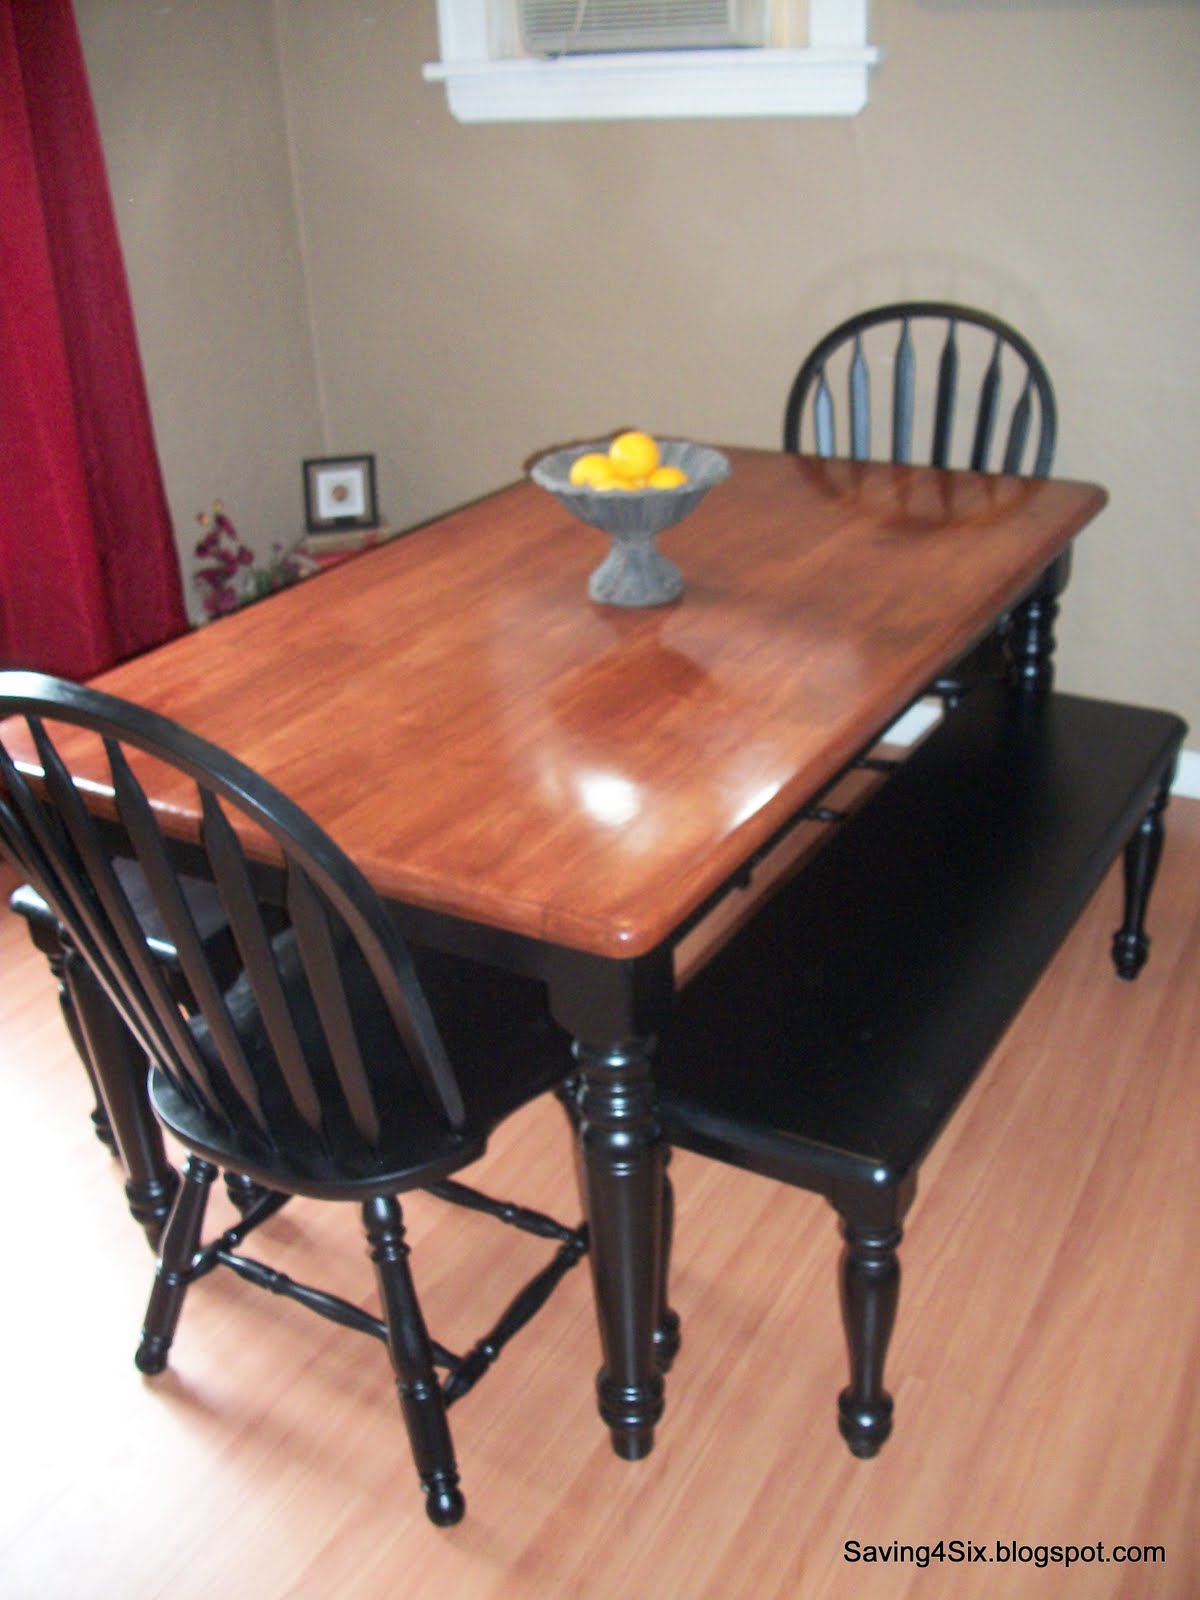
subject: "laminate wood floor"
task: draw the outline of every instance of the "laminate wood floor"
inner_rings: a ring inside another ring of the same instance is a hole
[[[656,1451],[636,1466],[613,1456],[592,1401],[598,1354],[586,1269],[579,1269],[452,1418],[469,1511],[460,1528],[438,1533],[425,1520],[382,1347],[218,1273],[191,1291],[168,1375],[143,1380],[132,1361],[153,1262],[125,1208],[119,1169],[90,1133],[87,1087],[62,1025],[48,972],[16,917],[0,916],[0,1115],[7,1140],[0,1178],[7,1310],[1,1339],[6,1476],[0,1499],[0,1595],[6,1600],[319,1597],[323,1600],[560,1600],[727,1600],[897,1596],[1193,1597],[1200,1593],[1200,1301],[1191,1272],[1200,1217],[1200,802],[1176,799],[1152,915],[1153,958],[1135,986],[1116,981],[1106,951],[1120,901],[1119,872],[1112,873],[926,1165],[902,1254],[904,1286],[888,1372],[897,1407],[896,1434],[876,1462],[853,1461],[835,1431],[835,1400],[845,1369],[835,1290],[836,1224],[823,1201],[683,1155],[673,1161],[678,1217],[672,1296],[685,1327]],[[479,1335],[541,1246],[420,1197],[408,1207],[416,1273],[434,1330],[450,1343]],[[574,1219],[577,1206],[563,1115],[551,1100],[514,1118],[475,1175],[495,1191]],[[372,1277],[353,1210],[296,1203],[265,1227],[277,1266],[370,1302]],[[1040,1546],[1086,1549],[1072,1565],[1037,1565]],[[1166,1561],[1115,1562],[1117,1546],[1161,1547]],[[889,1561],[847,1561],[850,1540],[891,1553]],[[916,1562],[942,1540],[945,1559]]]

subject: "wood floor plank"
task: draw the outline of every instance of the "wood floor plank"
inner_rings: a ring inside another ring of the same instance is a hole
[[[876,1462],[854,1462],[835,1433],[835,1401],[845,1368],[835,1289],[836,1223],[823,1201],[681,1154],[671,1164],[679,1204],[672,1295],[686,1328],[655,1453],[637,1466],[615,1459],[594,1410],[597,1349],[586,1272],[579,1271],[452,1416],[469,1509],[465,1523],[443,1534],[425,1522],[383,1349],[217,1273],[192,1293],[168,1375],[146,1381],[131,1363],[153,1261],[125,1208],[119,1169],[90,1133],[88,1088],[63,1028],[47,971],[17,918],[0,917],[0,1116],[9,1135],[1,1177],[8,1307],[1,1338],[9,1477],[0,1500],[0,1593],[8,1600],[300,1597],[304,1600],[523,1600],[527,1597],[688,1600],[1045,1595],[1183,1600],[1200,1592],[1200,1306],[1191,1271],[1200,1205],[1200,802],[1174,800],[1151,920],[1153,957],[1136,985],[1114,979],[1106,950],[1119,908],[1119,873],[1112,873],[927,1162],[901,1254],[904,1280],[888,1375],[897,1401],[896,1433]],[[540,1247],[423,1199],[408,1208],[415,1268],[432,1325],[449,1340],[479,1333]],[[579,1207],[561,1111],[548,1099],[503,1128],[477,1175],[496,1191],[573,1219]],[[371,1304],[371,1277],[353,1210],[298,1204],[266,1226],[280,1266]],[[1079,1560],[1071,1569],[1021,1562],[900,1563],[897,1550],[943,1540],[1008,1545],[1163,1545],[1165,1566]],[[846,1562],[848,1540],[893,1550],[890,1562]]]

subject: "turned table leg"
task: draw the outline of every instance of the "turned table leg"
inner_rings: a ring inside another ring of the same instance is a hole
[[[1066,586],[1070,569],[1069,552],[1051,564],[1034,590],[1012,613],[1006,639],[1009,682],[1026,694],[1045,695],[1053,688],[1054,672],[1053,658],[1056,645],[1054,626],[1060,608],[1058,598]]]
[[[662,1209],[662,1234],[659,1301],[655,1322],[654,1343],[656,1363],[660,1372],[668,1373],[681,1347],[681,1325],[679,1315],[669,1306],[669,1265],[674,1226],[674,1191],[667,1168],[672,1157],[669,1147],[663,1150],[664,1167]],[[578,1138],[581,1126],[580,1101],[581,1079],[573,1075],[559,1086],[555,1092],[566,1113],[572,1132],[576,1138],[577,1174],[581,1203],[586,1211],[588,1197],[582,1162],[582,1150]]]
[[[179,1176],[167,1158],[162,1132],[151,1110],[147,1090],[148,1064],[144,1053],[83,959],[74,950],[67,950],[64,961],[64,977],[89,1061],[126,1176],[126,1194],[130,1212],[143,1228],[152,1247],[156,1248],[179,1184]]]
[[[90,1118],[97,1139],[114,1154],[119,1154],[94,1065],[90,1057],[87,1043],[84,1038],[66,976],[67,952],[60,943],[56,952],[48,955],[47,959],[57,983],[61,1012],[69,1035],[83,1065],[92,1091],[94,1106]]]
[[[654,1343],[656,1363],[660,1372],[665,1374],[670,1370],[681,1346],[682,1338],[680,1317],[669,1305],[670,1260],[673,1241],[675,1208],[674,1190],[668,1169],[672,1151],[668,1148],[663,1151],[663,1178],[661,1244],[661,1259],[659,1269],[659,1296],[655,1322]]]
[[[600,1414],[611,1431],[615,1453],[627,1460],[640,1460],[652,1450],[654,1429],[663,1411],[663,1380],[656,1354],[656,1334],[662,1310],[664,1146],[656,1118],[650,1068],[651,1040],[639,1039],[602,1047],[579,1042],[574,1049],[579,1068],[580,1147],[591,1238],[590,1258],[600,1326],[603,1366],[597,1380]]]

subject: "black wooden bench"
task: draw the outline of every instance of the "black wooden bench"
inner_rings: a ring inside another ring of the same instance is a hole
[[[883,1367],[899,1290],[898,1246],[921,1162],[1116,857],[1126,849],[1126,917],[1113,942],[1118,973],[1134,978],[1147,954],[1143,917],[1162,842],[1162,813],[1185,726],[1175,715],[1056,693],[1025,695],[999,685],[978,690],[956,709],[682,992],[677,1017],[661,1041],[657,1072],[663,1128],[670,1143],[827,1196],[843,1221],[841,1288],[851,1379],[839,1400],[840,1430],[855,1455],[873,1456],[891,1431],[892,1402],[883,1385]]]

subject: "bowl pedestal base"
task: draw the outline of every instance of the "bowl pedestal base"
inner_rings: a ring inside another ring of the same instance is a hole
[[[683,577],[679,568],[657,550],[653,533],[620,531],[610,533],[612,548],[606,558],[590,576],[588,584],[589,597],[596,602],[615,606],[640,607],[663,605],[678,599],[683,589]]]

